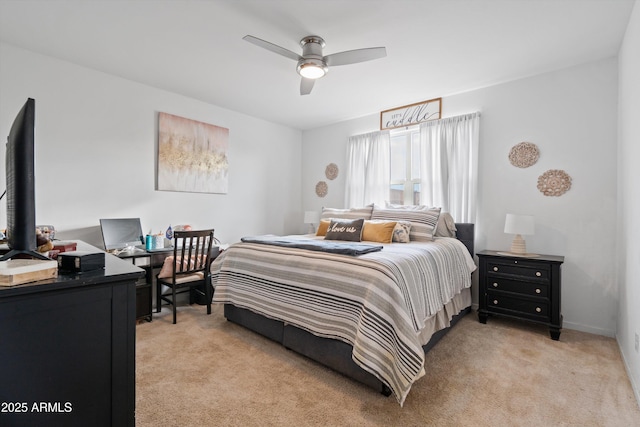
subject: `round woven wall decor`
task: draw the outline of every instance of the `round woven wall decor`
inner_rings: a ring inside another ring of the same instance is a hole
[[[336,164],[334,163],[330,163],[330,164],[326,166],[325,173],[326,177],[330,180],[334,179],[338,176],[339,170]]]
[[[326,182],[324,181],[319,181],[316,185],[315,190],[318,197],[324,197],[327,195],[328,191],[328,186]]]
[[[538,179],[537,188],[546,196],[560,196],[571,188],[572,178],[563,170],[552,169],[545,172]]]
[[[536,163],[539,157],[539,151],[536,145],[532,143],[528,142],[521,142],[511,148],[509,155],[509,159],[512,165],[521,168],[526,168],[531,166]]]

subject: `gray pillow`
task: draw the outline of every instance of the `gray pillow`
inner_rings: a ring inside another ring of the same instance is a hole
[[[430,208],[426,206],[407,206],[399,208],[380,208],[375,204],[372,215],[372,220],[403,221],[411,222],[410,235],[410,241],[420,241],[424,242],[433,241],[433,236],[441,211],[440,207],[434,207]]]
[[[364,219],[360,219],[350,220],[332,219],[327,230],[325,237],[326,240],[338,240],[360,242],[364,223]]]

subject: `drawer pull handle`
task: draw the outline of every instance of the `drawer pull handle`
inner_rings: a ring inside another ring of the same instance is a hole
[[[542,311],[540,307],[536,307],[535,311],[539,313]]]
[[[499,286],[498,283],[494,282],[493,285],[493,287],[497,288]]]
[[[541,293],[541,290],[538,288],[536,288],[535,291],[538,295],[539,294]]]
[[[498,271],[498,267],[493,267],[493,271]]]
[[[541,276],[541,272],[537,272],[535,273],[537,277],[540,277]]]
[[[494,300],[493,303],[495,305],[499,304],[498,303],[498,300]]]

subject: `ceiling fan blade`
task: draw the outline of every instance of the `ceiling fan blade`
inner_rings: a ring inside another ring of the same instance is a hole
[[[372,48],[366,48],[347,51],[331,54],[324,57],[325,62],[329,66],[335,66],[352,64],[381,58],[386,56],[386,47],[374,47]]]
[[[243,39],[251,43],[268,50],[286,57],[292,59],[297,61],[303,58],[301,56],[289,50],[269,42],[250,35],[243,36]]]
[[[311,92],[314,85],[315,80],[302,77],[300,87],[300,94],[303,95],[307,95]]]

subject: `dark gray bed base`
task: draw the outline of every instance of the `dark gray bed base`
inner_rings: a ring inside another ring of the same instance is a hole
[[[247,328],[281,344],[287,348],[307,357],[372,388],[387,396],[391,394],[390,389],[376,377],[353,362],[351,357],[352,351],[352,346],[341,341],[316,336],[304,330],[283,322],[268,318],[246,309],[236,307],[230,304],[224,304],[224,315],[228,320]],[[457,238],[463,242],[473,256],[474,252],[474,224],[456,224],[457,232]],[[426,354],[458,321],[472,309],[468,306],[455,316],[451,322],[451,326],[435,333],[427,344],[423,347]]]

